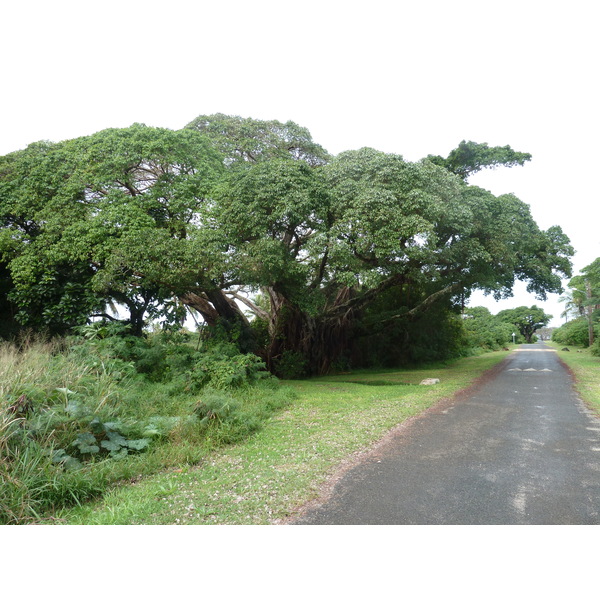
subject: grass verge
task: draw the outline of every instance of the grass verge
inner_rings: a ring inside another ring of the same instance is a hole
[[[370,446],[397,424],[464,388],[507,356],[506,352],[494,352],[423,369],[357,372],[281,384],[295,388],[297,397],[287,409],[271,418],[263,428],[245,441],[213,452],[199,466],[174,468],[146,478],[115,486],[96,503],[89,503],[54,514],[55,522],[70,524],[274,524],[282,522],[304,504],[318,496],[320,488],[346,458]],[[421,387],[420,380],[430,377],[440,378],[440,384]]]
[[[559,345],[555,342],[545,342],[550,346],[556,349],[559,353],[560,358],[564,361],[575,375],[576,382],[575,386],[577,391],[583,400],[596,412],[600,415],[600,358],[592,356],[591,352],[589,348],[583,349],[580,347]],[[568,351],[562,351],[563,348],[568,348]]]

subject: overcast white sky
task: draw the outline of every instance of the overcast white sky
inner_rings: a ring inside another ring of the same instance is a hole
[[[597,83],[599,48],[594,1],[582,0],[556,1],[506,0],[502,2],[455,0],[367,2],[312,0],[300,2],[247,1],[209,2],[108,0],[103,2],[21,0],[3,7],[0,29],[0,50],[3,61],[0,100],[0,155],[42,139],[57,141],[138,122],[177,129],[201,114],[218,112],[262,119],[292,120],[310,129],[314,139],[333,153],[368,146],[416,160],[430,153],[445,155],[463,139],[511,147],[534,155],[526,166],[483,173],[470,181],[497,194],[512,192],[529,205],[539,226],[561,225],[576,247],[575,273],[600,255],[598,227],[597,142],[599,135],[599,87]],[[556,296],[545,304],[519,292],[512,300],[499,303],[476,297],[473,303],[486,305],[493,311],[535,302],[557,318],[563,309]]]

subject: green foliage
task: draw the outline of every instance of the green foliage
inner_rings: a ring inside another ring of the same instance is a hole
[[[309,167],[301,161],[279,159],[255,164],[247,168],[231,171],[216,192],[217,203],[211,208],[210,217],[218,226],[224,237],[235,251],[234,259],[227,266],[228,270],[247,285],[258,286],[268,286],[276,282],[289,289],[289,293],[305,293],[305,282],[313,276],[310,269],[316,267],[311,260],[304,264],[297,260],[299,254],[310,241],[313,233],[322,228],[327,212],[329,201],[318,171]]]
[[[111,483],[171,466],[196,462],[211,449],[223,444],[236,442],[257,431],[272,415],[290,402],[292,392],[280,387],[254,355],[239,355],[234,344],[213,340],[199,348],[184,333],[158,333],[143,340],[120,330],[117,335],[105,336],[98,325],[99,332],[87,327],[88,339],[71,339],[61,345],[24,344],[20,350],[8,344],[0,347],[0,473],[3,483],[0,492],[0,523],[21,523],[37,521],[54,508],[81,502],[103,493]],[[208,369],[210,376],[195,382],[193,374],[199,363]],[[159,366],[163,362],[168,363],[168,371]]]
[[[240,354],[235,344],[224,342],[218,342],[209,346],[202,352],[197,354],[190,374],[194,389],[200,389],[204,387],[209,387],[221,390],[238,388],[249,385],[270,377],[262,360],[254,354]]]
[[[98,453],[100,449],[97,443],[97,439],[92,433],[86,432],[78,435],[76,440],[70,445],[76,447],[80,454],[94,454]]]
[[[484,143],[467,142],[463,140],[445,159],[439,156],[428,155],[428,159],[441,166],[465,180],[471,175],[485,168],[495,168],[499,166],[513,167],[517,165],[521,166],[532,158],[531,154],[513,151],[510,146],[496,147],[490,147]]]
[[[242,404],[230,396],[219,392],[206,391],[203,395],[201,400],[195,408],[195,412],[199,419],[199,426],[213,443],[220,445],[234,443],[243,439],[258,430],[261,426],[261,420],[249,410],[243,408]]]
[[[232,397],[222,393],[214,392],[206,392],[201,401],[196,405],[195,410],[196,415],[200,418],[200,425],[206,425],[212,422],[222,424],[228,421],[233,421],[237,419],[241,404]]]
[[[552,340],[560,344],[585,347],[589,347],[589,327],[587,317],[580,317],[580,318],[569,321],[553,331],[552,336]],[[600,336],[600,323],[596,323],[594,327],[597,336]]]
[[[110,300],[118,302],[129,310],[133,334],[140,335],[146,317],[162,312],[181,275],[172,269],[188,250],[188,234],[195,228],[191,223],[223,167],[220,156],[200,134],[191,130],[173,131],[136,124],[126,129],[109,129],[90,136],[44,147],[42,152],[36,146],[4,158],[4,169],[0,169],[0,218],[4,224],[0,243],[7,260],[14,286],[9,296],[19,309],[18,319],[25,324],[61,333],[84,323],[92,313],[104,313],[104,307]]]
[[[431,320],[424,318],[417,322],[413,323],[409,330],[409,344],[408,353],[409,363],[424,364],[445,360],[458,358],[467,354],[465,339],[461,320],[453,313],[436,311],[439,316],[438,320]]]
[[[165,331],[142,337],[130,335],[128,329],[119,324],[94,324],[77,329],[86,336],[86,341],[75,345],[74,352],[87,356],[92,349],[90,360],[93,366],[103,365],[104,370],[108,368],[113,372],[123,371],[130,374],[135,372],[143,375],[152,382],[172,381],[173,377],[192,365],[195,349],[189,343],[189,334]]]
[[[524,306],[513,309],[502,310],[498,313],[497,318],[516,327],[520,333],[525,339],[526,343],[532,343],[534,332],[548,324],[552,317],[544,312],[542,309],[534,305],[528,308]]]
[[[111,458],[124,458],[130,452],[135,452],[145,450],[148,446],[151,440],[148,438],[128,439],[121,434],[122,425],[117,422],[102,422],[99,418],[94,418],[89,424],[90,431],[78,434],[76,440],[70,445],[75,447],[80,455],[97,455],[101,456],[106,455]]]
[[[401,365],[422,364],[434,361],[441,361],[463,356],[468,350],[465,332],[461,321],[450,304],[436,303],[429,308],[426,315],[418,313],[408,319],[393,319],[385,318],[397,313],[398,304],[413,303],[418,304],[421,299],[414,289],[404,290],[392,288],[381,295],[365,315],[364,325],[355,331],[356,338],[349,359],[349,367],[355,364],[378,368],[389,368]],[[407,298],[407,293],[418,297]]]
[[[285,350],[276,362],[276,371],[282,379],[299,379],[306,376],[308,364],[307,360],[301,353],[290,350]]]
[[[587,345],[594,345],[594,339],[597,334],[594,324],[600,320],[600,257],[588,265],[583,268],[580,274],[572,278],[569,282],[568,286],[572,291],[565,300],[569,300],[564,314],[568,315],[570,310],[581,316],[585,316],[587,323]]]
[[[218,389],[229,389],[250,385],[271,376],[266,372],[264,362],[255,354],[241,354],[234,342],[226,341],[226,334],[207,340],[199,347],[191,343],[189,334],[178,332],[160,332],[143,337],[121,335],[102,337],[94,337],[75,347],[75,351],[83,355],[93,349],[93,364],[109,365],[113,371],[120,369],[137,373],[150,382],[165,383],[176,381],[189,390],[198,390],[206,386]]]
[[[319,145],[314,142],[309,131],[291,121],[284,123],[275,120],[265,121],[219,114],[201,115],[188,124],[185,128],[196,130],[208,137],[225,157],[228,164],[265,161],[281,158],[299,160],[315,166],[324,164],[330,158],[328,153]]]
[[[585,278],[591,282],[593,291],[596,288],[600,287],[600,257],[592,262],[581,270],[581,272]],[[600,296],[600,290],[598,290],[598,293],[591,295],[594,296]]]
[[[464,326],[467,333],[469,346],[475,348],[480,348],[488,350],[497,350],[508,345],[512,340],[513,326],[500,318],[492,315],[490,311],[484,307],[470,307],[465,310],[464,315]]]

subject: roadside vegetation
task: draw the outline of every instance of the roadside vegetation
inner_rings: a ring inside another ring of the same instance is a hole
[[[269,375],[259,363],[239,364],[236,372],[223,357],[223,342],[206,342],[181,332],[178,336],[155,334],[142,344],[138,338],[119,337],[44,341],[24,338],[20,346],[6,343],[0,347],[0,375],[3,381],[0,429],[0,522],[7,524],[45,523],[72,524],[260,524],[285,522],[300,505],[318,496],[326,479],[350,458],[368,448],[393,427],[461,389],[507,356],[506,350],[471,352],[471,356],[418,367],[361,370],[302,380],[280,381]],[[575,373],[581,397],[600,413],[600,360],[588,350],[573,346],[559,355]],[[419,385],[424,378],[440,378],[438,385]],[[559,351],[562,347],[554,341],[549,343]]]
[[[114,483],[142,477],[162,469],[196,464],[216,448],[242,440],[259,429],[270,416],[289,404],[294,395],[292,390],[278,384],[255,355],[242,355],[229,343],[213,339],[208,343],[191,343],[187,334],[157,334],[146,339],[125,335],[103,336],[97,327],[93,337],[46,341],[23,338],[19,344],[7,343],[0,346],[0,474],[2,481],[0,492],[0,523],[24,523],[38,521],[45,512],[63,506],[80,503],[102,494]]]
[[[299,503],[310,498],[329,472],[348,456],[378,439],[390,428],[464,386],[507,354],[501,350],[427,366],[349,372],[305,380],[281,381],[272,376],[256,356],[240,354],[229,342],[213,338],[207,340],[185,333],[157,332],[142,339],[96,326],[87,328],[76,337],[50,340],[27,338],[0,346],[0,376],[2,383],[0,411],[0,523],[13,524],[48,522],[268,522],[285,517]],[[435,387],[418,385],[427,376],[442,379]],[[189,510],[181,512],[181,503],[187,497]]]
[[[566,307],[561,316],[566,318],[567,322],[553,331],[552,336],[553,341],[564,346],[575,346],[581,348],[590,348],[590,355],[600,357],[600,257],[581,270],[579,274],[572,278],[568,284],[568,291],[560,298]]]
[[[565,309],[562,315],[567,318],[567,322],[553,331],[551,345],[559,351],[561,359],[572,369],[577,381],[577,389],[582,398],[596,411],[600,413],[600,258],[598,258],[582,269],[579,273],[568,282],[568,290],[561,299],[565,304]]]
[[[164,470],[153,476],[141,479],[134,484],[114,486],[97,502],[62,511],[54,515],[59,521],[71,524],[272,524],[285,522],[299,506],[317,497],[326,479],[351,457],[375,442],[396,425],[430,407],[441,399],[465,387],[483,372],[504,359],[506,352],[500,351],[421,368],[347,373],[301,381],[281,382],[280,386],[293,391],[294,397],[285,409],[272,417],[255,435],[239,443],[215,450],[198,464]],[[440,378],[440,385],[419,385],[420,381],[429,377]]]
[[[576,380],[576,388],[582,399],[600,415],[600,356],[594,353],[594,348],[584,348],[580,346],[568,345],[564,345],[553,341],[548,343],[557,350],[561,359],[565,362],[572,371]],[[568,349],[563,351],[564,347]]]

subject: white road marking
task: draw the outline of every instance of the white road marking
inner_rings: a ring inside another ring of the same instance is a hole
[[[556,350],[552,349],[516,349],[515,352],[557,352]]]
[[[524,515],[526,510],[526,504],[527,498],[524,489],[521,487],[516,495],[512,498],[512,503],[514,507],[520,514]]]
[[[522,369],[518,368],[510,368],[512,369],[508,369],[508,371],[515,371],[536,372],[552,372],[552,370],[550,369],[545,368],[538,371],[537,369],[533,368]]]

